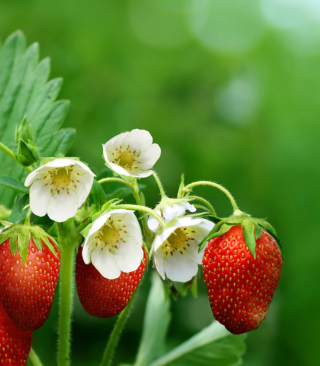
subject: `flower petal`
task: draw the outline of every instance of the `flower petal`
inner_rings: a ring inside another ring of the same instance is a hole
[[[77,184],[77,188],[75,192],[77,194],[78,198],[78,207],[80,207],[84,202],[87,198],[90,192],[93,182],[94,177],[93,175],[88,173],[89,174],[85,174],[80,177],[79,176],[79,181]]]
[[[37,180],[31,185],[30,190],[30,208],[33,213],[38,216],[42,217],[46,215],[49,203],[52,198],[49,186],[45,186],[46,182],[42,180]]]
[[[161,251],[157,251],[159,252],[155,252],[154,257],[155,261],[155,265],[158,272],[162,278],[164,281],[165,279],[165,275],[164,264],[164,260],[165,262],[163,255]]]
[[[147,149],[152,143],[153,139],[150,133],[147,130],[133,129],[124,140],[126,146],[130,146],[130,150],[142,151],[143,150]]]
[[[112,170],[120,175],[125,176],[134,176],[122,167],[109,161],[106,159],[107,162],[109,166]]]
[[[66,158],[58,158],[56,159],[51,161],[44,165],[46,167],[52,167],[56,168],[65,167],[70,165],[74,165],[78,162],[72,159]]]
[[[48,207],[48,215],[51,220],[58,222],[63,222],[76,215],[78,204],[77,195],[70,190],[68,195],[66,191],[61,190],[60,193],[55,195],[51,200]]]
[[[89,231],[88,237],[89,236],[94,235],[96,231],[97,231],[104,225],[107,220],[111,215],[111,214],[112,211],[104,214],[97,218],[93,223]]]
[[[175,231],[177,227],[174,225],[172,225],[164,230],[163,232],[156,236],[154,242],[153,247],[154,245],[154,251],[157,251],[168,237]]]
[[[91,254],[92,263],[102,276],[109,279],[115,279],[119,277],[121,273],[121,272],[116,262],[115,255],[111,253],[106,249],[102,248],[98,248],[94,250],[93,250]]]
[[[164,264],[166,276],[173,281],[180,282],[186,282],[190,280],[197,274],[198,270],[198,266],[196,262],[191,259],[190,255],[182,254],[178,251],[171,256],[168,256]]]
[[[31,172],[26,178],[24,185],[27,187],[28,187],[37,179],[47,170],[46,166],[42,166]]]
[[[117,148],[123,143],[125,139],[129,134],[129,132],[124,132],[114,137],[106,142],[103,146],[104,155],[107,151],[113,151]]]
[[[190,212],[196,212],[196,210],[195,206],[189,203],[190,202],[185,202],[187,203],[184,203],[185,208]]]
[[[127,273],[134,271],[140,266],[144,253],[142,247],[137,242],[137,241],[132,238],[127,238],[125,243],[118,244],[118,249],[115,255],[117,264],[120,270]]]
[[[152,144],[151,146],[142,151],[139,160],[140,160],[140,164],[139,164],[142,170],[144,170],[151,169],[160,157],[161,153],[161,149],[159,145],[157,144]]]
[[[181,215],[184,214],[185,210],[186,210],[183,204],[176,204],[172,205],[172,207],[168,205],[165,206],[163,210],[163,214],[167,222],[169,222]]]
[[[84,173],[88,173],[88,174],[92,175],[92,177],[96,176],[87,165],[79,161],[75,161],[75,164],[79,170],[80,170]]]
[[[157,219],[152,216],[149,216],[147,223],[148,226],[151,231],[156,232],[159,226],[159,223]]]

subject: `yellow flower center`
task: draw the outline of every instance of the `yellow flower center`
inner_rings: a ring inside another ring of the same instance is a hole
[[[100,232],[101,232],[101,238],[102,240],[106,245],[113,244],[117,242],[119,238],[119,231],[113,226],[106,225],[104,226],[103,226]]]
[[[181,248],[185,246],[187,240],[187,236],[185,232],[180,228],[178,228],[171,234],[167,240],[171,248],[176,250]]]
[[[70,184],[71,181],[70,174],[69,175],[65,168],[59,168],[52,176],[52,182],[54,186],[60,189],[62,189],[66,187]]]
[[[134,156],[131,152],[127,151],[125,151],[120,154],[118,164],[123,167],[130,166],[135,160]]]

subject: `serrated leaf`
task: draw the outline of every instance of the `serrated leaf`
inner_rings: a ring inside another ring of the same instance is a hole
[[[255,230],[255,224],[249,219],[244,219],[241,225],[243,230],[244,237],[246,244],[251,252],[254,258],[256,257],[256,250],[255,252],[256,247]]]
[[[28,201],[29,196],[28,194],[22,195],[24,194],[19,194],[15,199],[13,207],[11,214],[8,219],[8,221],[17,224],[24,220],[28,212],[28,208],[25,208],[26,205]]]
[[[57,79],[47,82],[50,69],[50,63],[48,59],[38,62],[39,54],[39,48],[37,42],[26,49],[26,42],[24,36],[21,32],[16,32],[7,39],[0,50],[0,141],[10,148],[15,149],[14,136],[15,130],[25,115],[32,128],[35,143],[39,148],[40,156],[56,156],[59,152],[65,153],[72,143],[74,136],[74,130],[68,129],[58,131],[67,113],[69,102],[63,101],[54,103],[62,84],[62,79]],[[23,183],[27,173],[1,150],[0,154],[1,168],[1,174],[12,177]],[[14,193],[6,187],[0,186],[0,202],[8,207],[12,207]]]
[[[95,180],[94,178],[92,187],[91,192],[93,199],[94,203],[96,206],[96,210],[99,211],[105,202],[106,201],[106,197],[104,191],[101,186],[97,181],[96,178]]]
[[[259,224],[255,224],[255,235],[256,239],[259,239],[261,237],[262,233],[262,228]]]
[[[30,240],[30,236],[31,234],[29,231],[25,230],[21,230],[18,235],[18,250],[24,264],[26,263],[26,260],[28,252],[28,248]]]
[[[169,298],[165,296],[165,291],[161,280],[157,274],[153,274],[152,281],[152,287],[148,298],[144,320],[142,337],[135,364],[135,366],[149,366],[154,359],[163,353],[165,344],[165,339],[171,318],[171,315],[169,310],[170,306],[170,302]]]
[[[160,358],[151,363],[150,366],[223,366],[234,366],[239,365],[243,362],[241,357],[245,350],[245,342],[244,344],[245,335],[233,335],[226,330],[221,324],[215,321],[215,322],[179,346]]]
[[[29,193],[29,189],[27,188],[23,185],[16,179],[11,177],[5,176],[0,176],[0,185],[2,185],[9,188],[19,192],[27,194]]]

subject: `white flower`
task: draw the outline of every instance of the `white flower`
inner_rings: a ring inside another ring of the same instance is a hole
[[[30,188],[30,207],[32,212],[36,215],[41,217],[47,214],[53,220],[57,222],[62,222],[72,217],[76,214],[78,208],[83,204],[90,192],[95,174],[84,164],[75,160],[67,158],[59,158],[49,162],[30,173],[25,180],[25,186]]]
[[[116,136],[103,145],[103,152],[107,165],[115,172],[123,176],[137,177],[140,178],[149,176],[154,172],[150,170],[159,158],[161,153],[161,150],[158,144],[152,144],[153,139],[149,132],[144,130],[135,129],[130,132],[123,133]]]
[[[169,205],[165,205],[163,209],[158,209],[155,211],[158,215],[162,216],[165,222],[168,223],[174,219],[184,214],[186,210],[190,211],[191,212],[195,212],[196,208],[188,202],[184,202],[186,203],[180,203]],[[148,224],[149,229],[155,232],[157,231],[159,227],[159,223],[153,216],[149,216],[147,224]]]
[[[128,273],[136,270],[140,266],[144,253],[142,247],[142,236],[140,227],[136,217],[132,211],[122,209],[118,209],[106,213],[102,215],[95,221],[90,229],[84,245],[82,254],[84,262],[88,265],[92,260],[92,263],[102,276],[109,279],[114,279],[119,277],[122,272]]]
[[[177,222],[167,228],[159,235],[155,238],[154,245],[154,254],[156,269],[164,280],[166,275],[168,279],[178,282],[186,282],[192,279],[197,274],[198,268],[198,264],[201,264],[205,248],[199,254],[198,249],[198,245],[214,227],[214,223],[204,219],[193,219],[189,217],[184,217],[177,220]]]

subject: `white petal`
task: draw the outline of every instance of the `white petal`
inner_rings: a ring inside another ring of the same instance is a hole
[[[37,179],[47,170],[47,168],[46,166],[42,166],[31,172],[26,178],[24,185],[27,187],[28,187]]]
[[[92,235],[102,227],[110,216],[111,216],[111,212],[107,212],[96,219],[90,229],[89,232],[88,236],[90,236]]]
[[[60,194],[56,194],[51,200],[48,207],[48,215],[51,220],[58,222],[63,222],[74,216],[77,212],[78,204],[77,196],[74,192],[70,191],[68,195],[66,191],[62,190],[61,189]]]
[[[88,173],[89,174],[93,177],[96,176],[87,165],[79,161],[75,161],[75,164],[79,170],[80,170],[84,173]]]
[[[165,272],[168,278],[173,281],[182,282],[186,282],[190,280],[197,274],[198,270],[198,266],[196,262],[191,259],[190,255],[182,254],[178,251],[171,256],[168,256],[165,262]]]
[[[129,134],[129,132],[124,132],[114,137],[106,142],[103,146],[104,155],[107,151],[113,151],[123,143],[125,139]]]
[[[196,212],[196,209],[194,205],[192,205],[188,202],[184,203],[185,208],[189,211],[192,212]]]
[[[184,227],[195,226],[200,224],[202,220],[200,219],[196,219],[189,217],[183,217],[179,219],[178,220],[175,224],[176,227]]]
[[[134,239],[128,238],[125,243],[117,244],[118,248],[116,252],[116,261],[119,268],[122,272],[128,273],[137,270],[141,263],[144,253],[142,247]]]
[[[110,168],[115,172],[123,176],[134,176],[122,167],[116,164],[112,163],[106,159],[107,162]]]
[[[159,221],[158,223],[157,219],[152,216],[149,216],[147,224],[150,230],[154,232],[156,232],[159,226]]]
[[[47,209],[50,201],[52,198],[49,186],[45,186],[46,182],[42,180],[37,180],[31,185],[30,190],[30,208],[32,212],[36,215],[41,217],[45,215],[47,213]]]
[[[168,237],[175,231],[177,227],[174,225],[172,225],[172,226],[165,229],[161,234],[157,235],[154,241],[154,251],[157,251]]]
[[[167,222],[169,222],[181,215],[184,214],[185,210],[185,207],[181,204],[174,204],[172,207],[168,205],[164,207],[163,211],[163,215]]]
[[[159,252],[155,252],[154,256],[156,268],[158,272],[164,281],[165,279],[164,262],[164,258],[161,251],[157,251]]]
[[[91,254],[92,263],[102,276],[109,279],[115,279],[119,277],[121,273],[121,272],[116,262],[115,255],[111,253],[106,249],[96,248],[98,249],[93,250]]]
[[[76,164],[78,162],[72,159],[66,158],[59,158],[52,161],[51,161],[44,165],[44,166],[48,167],[52,167],[57,168],[64,167]]]
[[[158,144],[152,144],[151,146],[146,149],[142,151],[139,159],[140,161],[140,165],[141,169],[145,170],[150,169],[152,168],[160,157],[161,153],[161,150]]]
[[[84,174],[83,176],[79,177],[79,181],[77,184],[76,193],[78,197],[78,207],[80,207],[84,202],[87,198],[91,190],[93,182],[94,176],[91,174]]]
[[[85,263],[85,264],[89,264],[91,261],[91,253],[94,248],[91,244],[90,246],[90,240],[89,235],[86,239],[85,243],[83,247],[82,256]]]
[[[139,170],[132,173],[128,174],[129,176],[139,178],[145,178],[150,176],[154,173],[153,172],[152,170],[148,170],[142,171],[143,170]]]
[[[130,150],[132,150],[141,151],[146,149],[151,145],[153,140],[151,134],[147,131],[145,130],[133,129],[124,140],[126,146],[130,146]]]

